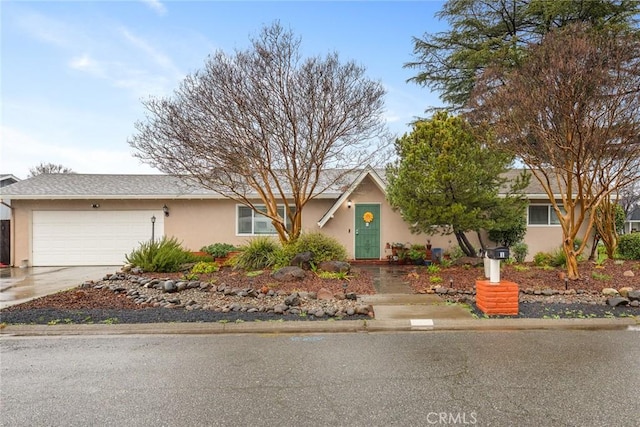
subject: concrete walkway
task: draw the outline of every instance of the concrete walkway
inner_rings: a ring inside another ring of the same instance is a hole
[[[433,319],[447,319],[456,320],[473,318],[470,312],[458,305],[449,305],[439,296],[432,294],[415,294],[406,280],[406,275],[409,271],[407,267],[392,265],[373,265],[371,266],[359,266],[355,267],[372,274],[374,287],[377,293],[373,295],[366,295],[359,298],[362,302],[373,307],[376,320],[392,321],[397,320],[408,320],[411,325],[422,326],[431,326]]]
[[[414,320],[413,324],[428,324],[428,322],[419,322],[419,320],[432,319],[449,319],[453,320],[464,319],[472,319],[473,317],[470,312],[459,305],[449,305],[439,296],[431,294],[375,294],[377,295],[364,296],[361,298],[362,302],[373,306],[374,313],[377,320]]]

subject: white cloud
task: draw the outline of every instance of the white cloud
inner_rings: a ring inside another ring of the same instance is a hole
[[[140,0],[144,3],[150,8],[155,11],[158,15],[162,16],[166,14],[167,10],[165,6],[158,0]]]
[[[75,57],[70,60],[69,65],[72,68],[80,71],[84,71],[96,76],[104,77],[104,70],[96,60],[92,59],[89,55],[85,53],[85,54]]]

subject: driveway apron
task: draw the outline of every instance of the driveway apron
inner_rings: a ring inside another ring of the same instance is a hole
[[[76,287],[89,280],[99,281],[108,273],[113,273],[119,270],[121,266],[80,266],[76,267],[39,267],[17,268],[6,268],[0,269],[0,309],[64,290]]]

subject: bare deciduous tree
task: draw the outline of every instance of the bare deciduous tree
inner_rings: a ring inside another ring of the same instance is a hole
[[[582,23],[548,34],[540,45],[531,47],[522,66],[510,72],[494,68],[484,73],[474,94],[470,115],[477,121],[489,125],[496,134],[499,147],[513,153],[531,169],[532,174],[542,185],[559,219],[563,234],[562,246],[567,257],[567,273],[570,278],[578,278],[577,257],[584,249],[593,228],[595,215],[589,215],[620,189],[639,179],[640,166],[640,44],[637,37],[629,34],[610,34],[591,32],[589,27]],[[574,249],[575,238],[582,238],[582,244]],[[585,231],[584,235],[579,236],[582,227]]]
[[[41,162],[41,163],[34,167],[29,169],[29,173],[28,177],[34,177],[38,175],[44,174],[65,173],[73,173],[75,172],[71,169],[59,164]]]
[[[353,170],[368,164],[375,165],[390,141],[383,115],[385,91],[380,83],[366,78],[364,69],[352,62],[340,63],[337,53],[303,59],[299,51],[301,40],[276,23],[262,29],[259,37],[252,39],[250,48],[230,55],[219,50],[208,58],[204,69],[187,76],[171,98],[145,100],[146,120],[136,123],[137,134],[128,141],[140,159],[166,173],[179,176],[256,210],[256,198],[267,207],[264,215],[270,218],[282,242],[297,238],[301,230],[301,214],[306,203],[346,177]],[[286,216],[291,220],[289,228],[278,210],[278,204],[286,206]]]

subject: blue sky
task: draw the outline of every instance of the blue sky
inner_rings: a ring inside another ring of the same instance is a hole
[[[158,0],[120,1],[4,1],[0,2],[1,70],[0,172],[27,178],[29,168],[43,162],[61,164],[79,173],[158,173],[133,157],[127,140],[134,132],[134,122],[143,117],[141,98],[170,95],[185,75],[201,68],[208,55],[218,49],[228,52],[249,47],[249,37],[276,20],[302,38],[303,54],[310,56],[337,51],[343,61],[353,60],[367,68],[368,77],[381,81],[387,89],[386,114],[390,130],[399,135],[410,130],[408,123],[430,107],[441,105],[438,97],[427,89],[405,81],[415,74],[415,70],[403,69],[402,65],[412,59],[412,37],[444,29],[446,25],[433,17],[442,6],[442,1],[276,2],[162,1]]]

